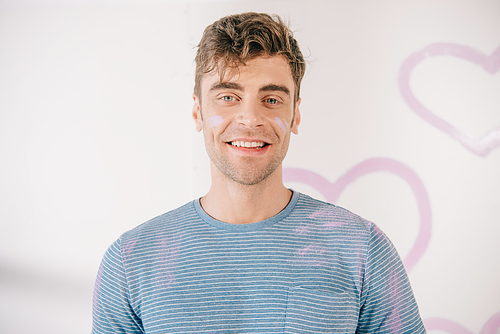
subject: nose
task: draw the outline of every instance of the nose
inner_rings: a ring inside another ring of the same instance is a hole
[[[264,125],[264,119],[263,117],[260,103],[251,101],[245,101],[241,105],[240,109],[239,109],[237,118],[238,124],[244,125],[244,126],[252,128],[259,127]]]

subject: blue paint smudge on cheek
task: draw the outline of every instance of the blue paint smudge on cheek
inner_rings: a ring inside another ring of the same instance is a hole
[[[277,123],[283,131],[285,134],[287,131],[288,125],[285,119],[285,125],[280,118],[276,117],[274,118]]]
[[[223,118],[221,116],[217,115],[210,117],[208,119],[209,128],[212,128],[224,122]]]

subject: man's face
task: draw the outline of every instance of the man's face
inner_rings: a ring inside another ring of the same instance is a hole
[[[235,71],[227,71],[222,83],[218,72],[214,71],[204,76],[201,83],[201,98],[194,95],[193,117],[198,131],[203,130],[206,149],[212,163],[223,175],[236,182],[246,185],[256,184],[264,180],[279,167],[287,152],[291,132],[297,134],[300,117],[299,109],[300,99],[294,104],[293,100],[295,88],[290,68],[284,57],[275,55],[274,57],[257,57]]]

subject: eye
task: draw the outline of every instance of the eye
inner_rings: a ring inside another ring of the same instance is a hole
[[[269,104],[274,105],[278,104],[280,102],[277,99],[273,98],[269,98],[264,101]]]
[[[225,102],[231,102],[235,100],[236,99],[232,96],[223,96],[221,99]]]

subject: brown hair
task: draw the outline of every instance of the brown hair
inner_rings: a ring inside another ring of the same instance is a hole
[[[245,64],[245,62],[259,56],[266,55],[272,56],[281,55],[285,57],[289,63],[295,86],[295,92],[294,103],[299,99],[300,84],[305,72],[305,61],[291,30],[283,22],[279,16],[260,13],[249,12],[224,17],[210,25],[206,28],[199,44],[195,60],[196,65],[194,93],[201,99],[201,82],[203,75],[217,69],[222,80],[227,69],[233,69]]]

